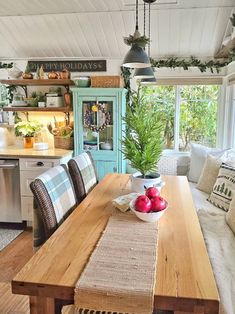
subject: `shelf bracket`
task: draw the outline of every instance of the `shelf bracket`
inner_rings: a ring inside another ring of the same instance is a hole
[[[29,112],[25,111],[26,112],[22,112],[25,116],[28,123],[29,121]]]
[[[24,90],[26,98],[28,97],[28,95],[27,86],[25,85],[20,85],[20,88],[21,86],[23,90]]]
[[[66,126],[69,126],[70,122],[70,112],[64,112],[65,116]]]
[[[67,93],[69,93],[69,87],[70,89],[69,85],[64,85],[65,88]]]

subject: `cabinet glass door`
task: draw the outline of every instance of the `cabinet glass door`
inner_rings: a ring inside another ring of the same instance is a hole
[[[114,134],[113,125],[114,123],[113,119],[114,115],[113,108],[113,100],[107,99],[103,100],[104,99],[98,99],[94,100],[88,101],[83,100],[82,104],[83,120],[83,150],[100,151],[113,151],[114,149],[113,145],[114,141]]]

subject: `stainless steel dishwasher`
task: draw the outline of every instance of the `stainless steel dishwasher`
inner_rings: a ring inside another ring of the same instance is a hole
[[[7,159],[0,159],[0,222],[10,222],[15,223],[22,222],[21,214],[20,189],[20,181],[19,164],[19,160]]]

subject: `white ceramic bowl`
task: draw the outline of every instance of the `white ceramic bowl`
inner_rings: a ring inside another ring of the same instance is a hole
[[[19,70],[13,69],[9,69],[8,72],[8,76],[11,78],[15,79],[20,78],[23,72]]]
[[[140,212],[135,210],[135,205],[134,205],[136,200],[132,200],[130,203],[130,208],[133,213],[140,219],[146,222],[154,222],[158,221],[163,214],[164,214],[168,207],[168,203],[166,203],[167,205],[165,209],[161,211],[157,212],[153,212],[147,213]]]
[[[36,143],[34,143],[33,146],[34,150],[48,150],[48,143],[40,142]]]
[[[90,87],[91,82],[90,77],[82,76],[80,77],[75,77],[72,79],[77,87]]]

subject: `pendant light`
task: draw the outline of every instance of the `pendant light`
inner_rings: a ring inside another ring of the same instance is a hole
[[[154,76],[154,72],[152,68],[153,67],[146,67],[148,68],[143,68],[137,69],[135,70],[134,77],[138,80],[152,78],[156,77]]]
[[[156,78],[154,77],[150,77],[152,78],[145,78],[141,80],[141,84],[143,83],[147,83],[145,84],[150,83],[155,83],[156,82]]]
[[[142,47],[141,47],[136,44],[132,44],[131,47],[131,48],[124,58],[123,64],[122,66],[130,68],[142,68],[149,67],[150,65],[150,61],[148,56]],[[138,0],[136,0],[136,24],[135,31],[133,35],[134,39],[141,37],[141,36],[138,29],[139,29],[138,22]]]
[[[141,79],[141,83],[145,83],[156,82],[156,79],[154,73],[155,72],[154,68],[150,67],[144,69],[142,69],[146,71],[139,72],[137,69],[134,76],[137,78],[135,79]],[[145,5],[145,3],[148,3],[149,5],[149,25],[148,23],[149,29],[149,35],[148,33],[149,38],[148,51],[148,55],[150,58],[150,38],[151,28],[150,27],[151,23],[151,12],[150,7],[151,3],[153,3],[157,0],[143,0]]]

